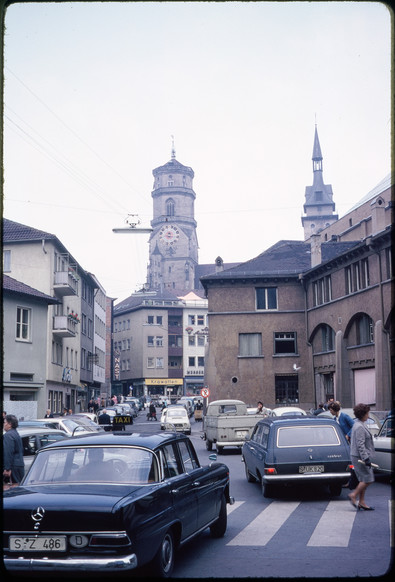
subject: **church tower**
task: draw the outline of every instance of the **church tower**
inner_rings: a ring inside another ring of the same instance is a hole
[[[198,263],[198,245],[196,229],[197,224],[194,218],[194,203],[196,195],[193,189],[193,183],[194,173],[192,168],[185,166],[176,160],[174,142],[171,154],[171,160],[164,165],[153,169],[154,182],[152,194],[153,202],[153,219],[151,223],[153,230],[150,236],[149,245],[149,261],[147,277],[147,285],[150,290],[162,290],[188,291],[194,289],[195,269]]]
[[[305,192],[304,215],[301,220],[304,230],[304,239],[306,240],[312,235],[317,233],[331,224],[338,220],[338,215],[334,214],[335,206],[333,198],[332,186],[324,184],[323,179],[323,172],[322,155],[316,125],[315,130],[313,153],[312,157],[313,165],[313,185],[306,187]]]

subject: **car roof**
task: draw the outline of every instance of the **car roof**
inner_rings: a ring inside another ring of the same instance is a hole
[[[133,433],[125,432],[107,432],[106,431],[90,434],[86,434],[79,436],[70,437],[55,444],[48,445],[45,449],[69,446],[87,446],[91,445],[100,446],[142,446],[150,449],[154,449],[164,443],[176,440],[184,440],[187,438],[184,434],[165,432],[166,433],[141,433],[137,432]]]
[[[321,418],[314,416],[300,416],[296,417],[284,416],[277,417],[266,417],[260,420],[259,420],[257,424],[272,424],[276,426],[296,426],[301,425],[305,426],[309,424],[332,424],[338,426],[336,421],[327,417]]]
[[[17,430],[21,437],[24,437],[29,435],[33,436],[37,434],[60,434],[67,437],[67,434],[63,431],[59,429],[55,429],[43,426],[42,427],[30,426],[32,427],[25,426],[19,427],[18,425]]]

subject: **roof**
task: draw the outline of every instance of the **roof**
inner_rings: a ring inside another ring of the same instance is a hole
[[[37,300],[50,304],[57,304],[61,302],[57,298],[50,296],[19,281],[7,275],[3,275],[3,293],[22,295]]]
[[[54,240],[61,244],[55,235],[38,229],[33,228],[11,220],[3,218],[3,243],[30,241]]]
[[[194,172],[192,168],[185,166],[179,162],[173,157],[171,160],[162,166],[155,168],[152,172],[155,177],[155,173],[176,172],[181,172],[186,173],[194,177]]]
[[[239,278],[274,277],[282,277],[297,276],[302,273],[311,269],[311,246],[309,242],[301,241],[283,240],[278,242],[255,258],[250,260],[235,267],[216,273],[202,277],[202,283],[209,280],[215,280]],[[330,260],[342,254],[360,243],[360,241],[339,242],[333,241],[329,241],[321,244],[321,253],[322,263]]]
[[[151,307],[165,307],[162,305],[154,305],[146,302],[172,302],[179,303],[180,307],[182,306],[182,300],[177,292],[168,290],[163,291],[150,291],[133,294],[116,305],[114,306],[113,310],[114,316],[118,315],[126,311],[149,305]],[[165,306],[175,306],[170,304]]]
[[[59,441],[56,444],[47,446],[46,449],[56,447],[100,445],[101,446],[113,445],[126,446],[141,446],[150,449],[154,449],[167,441],[178,440],[183,440],[186,438],[184,435],[167,432],[155,433],[123,432],[121,431],[113,433],[111,432],[101,431],[99,432],[72,437]]]
[[[358,202],[345,214],[348,214],[357,208],[383,192],[391,187],[393,183],[393,178],[392,173],[390,173],[382,180]]]

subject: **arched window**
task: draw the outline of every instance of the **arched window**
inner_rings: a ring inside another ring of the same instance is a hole
[[[166,202],[166,215],[169,216],[174,216],[175,214],[175,204],[173,199],[168,199]]]
[[[373,320],[369,316],[365,314],[361,314],[355,321],[356,325],[356,337],[357,345],[362,345],[372,343],[374,343],[374,331]]]

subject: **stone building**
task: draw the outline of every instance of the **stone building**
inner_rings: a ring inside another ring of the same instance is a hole
[[[200,278],[208,298],[209,338],[206,356],[205,383],[210,388],[211,398],[239,398],[253,405],[260,399],[269,407],[284,404],[293,404],[309,409],[333,396],[347,408],[362,400],[378,410],[389,410],[393,404],[391,390],[394,368],[392,314],[392,282],[391,237],[393,221],[392,210],[392,181],[389,176],[339,220],[335,214],[331,188],[325,186],[322,177],[322,157],[316,129],[313,156],[314,188],[306,190],[305,218],[302,222],[305,229],[305,241],[280,241],[257,257],[240,265]],[[318,223],[317,216],[326,217]]]

